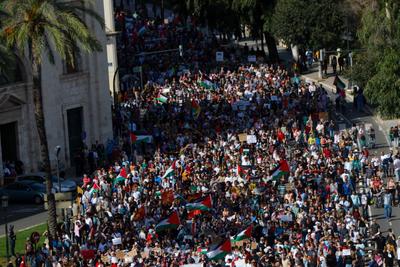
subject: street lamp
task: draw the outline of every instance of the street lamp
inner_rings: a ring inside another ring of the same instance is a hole
[[[3,195],[1,199],[1,205],[5,213],[5,231],[6,249],[6,253],[7,263],[8,263],[10,258],[9,255],[9,249],[8,232],[8,227],[7,216],[8,200],[8,196],[4,195]]]
[[[59,190],[57,191],[61,192],[61,185],[60,181],[59,168],[59,155],[61,148],[58,144],[55,148],[56,161],[57,165],[57,170],[56,168],[57,174],[58,184]],[[50,178],[51,180],[51,177]]]

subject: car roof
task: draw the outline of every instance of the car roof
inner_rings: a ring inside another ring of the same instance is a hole
[[[20,177],[35,176],[39,176],[44,177],[46,175],[45,172],[35,172],[33,173],[28,173],[16,176],[18,177],[16,178]]]

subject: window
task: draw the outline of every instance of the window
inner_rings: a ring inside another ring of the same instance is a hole
[[[22,176],[24,177],[19,177],[18,180],[21,181],[34,181],[39,183],[43,183],[44,182],[44,178],[43,178],[39,176]]]
[[[81,52],[77,49],[75,49],[73,53],[73,62],[72,62],[69,60],[64,60],[63,63],[63,73],[65,74],[69,74],[76,73],[82,71],[82,61],[80,53]]]
[[[27,191],[28,187],[28,186],[18,183],[15,183],[10,185],[6,188],[9,190],[23,191]]]

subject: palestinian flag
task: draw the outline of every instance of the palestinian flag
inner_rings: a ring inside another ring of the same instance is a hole
[[[90,194],[97,193],[99,192],[100,188],[98,184],[96,183],[95,182],[89,192]]]
[[[196,119],[199,117],[201,110],[201,108],[197,101],[194,99],[193,99],[191,104],[193,117]]]
[[[190,203],[186,204],[186,209],[190,211],[198,210],[203,211],[209,211],[212,207],[212,202],[211,195],[209,195],[203,199],[193,203]]]
[[[127,173],[125,167],[122,167],[119,174],[118,175],[114,181],[114,184],[121,183],[125,183],[125,179],[127,179]]]
[[[209,259],[211,260],[215,260],[224,259],[226,255],[230,254],[232,251],[230,238],[217,245],[213,250],[210,251],[206,254]]]
[[[158,224],[157,223],[156,229],[155,227],[156,232],[161,232],[165,230],[173,229],[177,229],[180,224],[180,220],[177,211],[174,211],[169,217],[163,220]]]
[[[289,166],[286,160],[281,160],[279,164],[279,166],[272,174],[272,179],[280,179],[280,178],[288,173],[289,173]]]
[[[168,102],[168,98],[160,94],[157,98],[154,99],[157,100],[159,102],[163,103],[163,104]]]
[[[246,229],[239,233],[235,236],[233,237],[232,241],[235,242],[236,242],[251,238],[252,237],[252,233],[253,225],[250,225],[250,226],[246,228]]]
[[[338,89],[342,90],[345,89],[346,86],[344,82],[337,76],[336,76],[334,80],[333,85],[335,85]]]
[[[176,161],[174,161],[171,166],[170,166],[162,177],[163,179],[167,177],[171,177],[171,176],[175,175],[176,169]]]
[[[207,80],[202,80],[204,81],[200,81],[199,84],[202,87],[209,90],[212,89],[216,88],[215,87],[215,86],[211,81]]]
[[[130,132],[130,139],[132,144],[136,142],[137,140],[137,136],[132,132]]]

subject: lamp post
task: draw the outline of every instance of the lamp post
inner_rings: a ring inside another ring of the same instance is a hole
[[[56,162],[57,163],[56,168],[58,183],[58,188],[59,188],[58,192],[60,193],[61,191],[61,187],[59,171],[59,155],[61,148],[58,144],[55,148]]]
[[[7,216],[8,200],[8,196],[4,195],[3,195],[1,199],[1,204],[3,209],[5,213],[5,231],[6,249],[6,253],[7,263],[8,263],[10,259],[9,254],[9,249],[8,232],[8,227]]]

